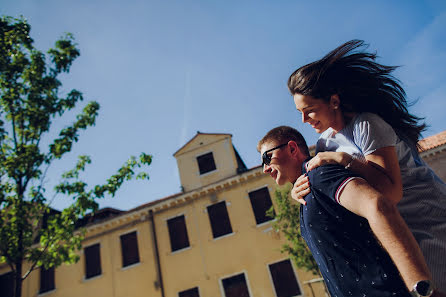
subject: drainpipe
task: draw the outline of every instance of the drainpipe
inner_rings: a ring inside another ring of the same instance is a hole
[[[154,243],[155,259],[155,263],[157,270],[158,280],[158,284],[161,290],[161,297],[165,297],[165,295],[163,281],[161,270],[160,260],[158,246],[154,218],[153,211],[149,209],[149,219],[151,223],[152,235]]]

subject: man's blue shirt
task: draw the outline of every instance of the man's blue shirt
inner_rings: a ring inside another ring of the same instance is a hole
[[[308,245],[320,269],[332,297],[354,296],[358,297],[411,296],[401,278],[397,269],[387,253],[381,246],[372,232],[367,220],[349,211],[337,202],[337,196],[351,179],[359,176],[338,165],[325,165],[312,170],[308,174],[311,192],[305,198],[307,205],[301,206],[300,215],[301,233]],[[302,172],[306,171],[304,163]]]

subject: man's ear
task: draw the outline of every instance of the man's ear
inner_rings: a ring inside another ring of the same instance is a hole
[[[296,142],[292,140],[291,139],[288,143],[288,145],[290,149],[291,155],[294,156],[298,154],[299,152],[299,148]]]
[[[290,148],[290,153],[291,157],[295,159],[297,162],[301,162],[307,158],[307,157],[302,151],[298,144],[294,141],[290,141],[289,140],[288,145]]]

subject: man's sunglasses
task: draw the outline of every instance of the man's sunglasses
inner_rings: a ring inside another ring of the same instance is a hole
[[[275,150],[283,147],[289,144],[287,143],[283,143],[285,144],[282,144],[266,151],[262,154],[262,167],[266,165],[270,165],[271,160],[272,158],[272,154],[270,155],[268,155],[268,153]]]

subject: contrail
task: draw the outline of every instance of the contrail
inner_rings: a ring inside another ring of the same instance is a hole
[[[185,87],[183,113],[183,124],[181,130],[180,141],[179,145],[180,147],[185,144],[188,130],[189,126],[190,119],[191,97],[191,75],[190,70],[187,70],[185,74]]]

